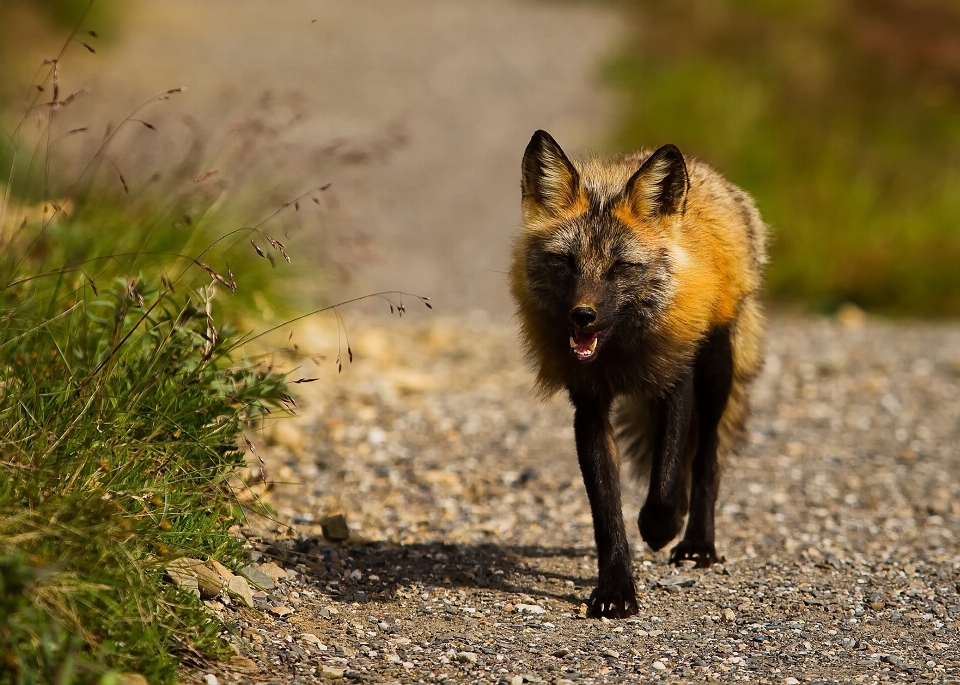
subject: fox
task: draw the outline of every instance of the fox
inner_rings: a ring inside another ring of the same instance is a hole
[[[743,443],[749,411],[749,387],[761,368],[764,324],[760,295],[766,260],[766,227],[752,198],[707,164],[684,156],[674,144],[611,158],[592,156],[570,159],[550,134],[538,129],[525,149],[521,166],[521,227],[514,243],[509,278],[523,344],[542,397],[565,391],[573,407],[575,447],[591,510],[598,561],[598,583],[588,599],[588,617],[625,618],[638,612],[629,546],[621,508],[619,443],[637,475],[650,485],[638,518],[639,534],[654,552],[662,549],[686,529],[668,558],[673,565],[692,560],[701,569],[717,562],[714,524],[722,461]]]

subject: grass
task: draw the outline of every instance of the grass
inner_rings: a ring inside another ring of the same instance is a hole
[[[95,682],[108,670],[141,671],[153,682],[170,682],[182,654],[223,655],[225,647],[216,635],[223,627],[213,621],[198,599],[162,581],[164,562],[182,555],[230,561],[238,556],[239,544],[229,531],[239,515],[228,477],[246,462],[238,444],[245,421],[265,405],[283,406],[284,378],[266,369],[235,364],[229,353],[234,338],[207,318],[205,302],[182,296],[179,300],[146,283],[121,280],[93,295],[88,284],[64,278],[61,285],[5,289],[0,306],[0,376],[0,456],[0,577],[9,614],[0,629],[0,652],[7,660],[3,683]]]
[[[960,40],[960,10],[949,0],[828,1],[680,0],[672,4],[640,0],[627,4],[634,39],[609,67],[608,76],[624,93],[624,109],[616,137],[617,147],[630,148],[672,142],[713,164],[754,195],[772,231],[769,289],[774,298],[829,312],[845,301],[886,314],[920,316],[960,316],[960,166],[960,121],[954,116],[960,103],[960,72],[945,48]]]
[[[164,564],[182,555],[236,562],[242,550],[233,527],[243,518],[236,494],[236,471],[245,465],[244,434],[253,418],[289,404],[284,374],[242,357],[242,338],[228,323],[251,309],[255,299],[243,285],[270,281],[270,261],[289,262],[284,244],[265,231],[267,222],[275,229],[278,214],[298,212],[312,192],[283,204],[257,225],[244,225],[222,208],[223,186],[210,193],[210,177],[185,179],[162,203],[147,193],[130,200],[128,183],[117,166],[103,164],[113,136],[108,136],[78,179],[61,179],[49,146],[57,139],[56,113],[69,104],[58,98],[56,61],[43,70],[34,99],[0,144],[4,183],[0,184],[0,685],[114,683],[121,672],[141,672],[153,683],[172,683],[182,658],[210,659],[228,654],[220,625],[197,598],[164,580]],[[37,136],[29,141],[23,124],[39,110],[47,113]],[[116,129],[144,124],[131,117]],[[174,96],[174,89],[149,104]]]

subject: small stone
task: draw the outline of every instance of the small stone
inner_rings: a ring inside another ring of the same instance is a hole
[[[317,670],[317,675],[326,680],[338,680],[344,678],[345,673],[344,669],[334,667],[326,665],[320,665]]]
[[[674,576],[668,576],[659,580],[658,585],[663,588],[678,587],[678,588],[687,587],[693,587],[696,583],[696,579],[687,576],[679,575]]]
[[[652,666],[655,670],[662,671],[666,670],[667,668],[663,662],[662,662],[658,660],[658,661],[653,662]]]
[[[280,580],[287,580],[288,578],[287,572],[275,563],[273,562],[259,564],[257,568],[276,582]]]
[[[213,674],[204,674],[204,681],[205,685],[219,685],[218,678]]]
[[[276,584],[272,578],[255,566],[249,565],[239,569],[239,574],[255,585],[265,590],[272,590],[276,588]]]
[[[354,593],[354,597],[356,601],[361,602],[366,600],[368,596],[366,592],[362,591],[359,591]]]
[[[219,595],[226,585],[226,584],[219,574],[206,565],[200,565],[191,569],[196,573],[199,591],[202,599],[211,599]]]
[[[539,614],[545,614],[546,610],[542,607],[538,605],[534,604],[515,604],[515,610],[520,613]]]
[[[561,647],[552,653],[552,657],[553,656],[557,658],[561,658],[567,656],[571,651],[565,647]]]
[[[510,680],[510,685],[523,685],[524,680],[523,676],[519,675],[514,675]]]
[[[618,651],[611,649],[604,650],[603,655],[612,658],[616,659],[620,657],[620,653]]]
[[[258,672],[259,668],[254,660],[240,656],[232,656],[228,662],[228,667],[232,670],[243,673],[254,673]]]
[[[204,566],[201,560],[183,557],[174,560],[168,563],[165,568],[167,575],[175,585],[188,592],[192,592],[199,597],[201,595],[196,568]]]
[[[235,576],[229,582],[227,589],[230,595],[238,599],[246,606],[252,608],[254,605],[252,593],[249,584],[245,578],[241,576]]]
[[[143,675],[135,673],[121,673],[117,680],[117,685],[150,685],[148,680]]]
[[[880,611],[884,608],[885,604],[883,601],[875,601],[870,604],[871,608],[876,611]]]
[[[299,636],[301,640],[309,643],[315,645],[321,644],[320,640],[315,634],[309,633],[304,633]]]
[[[586,603],[581,603],[578,609],[578,616],[582,618],[586,618],[588,610]]]
[[[322,534],[325,539],[334,542],[341,542],[349,538],[349,528],[344,514],[340,513],[324,517],[320,522]]]
[[[288,606],[282,605],[272,606],[268,607],[268,611],[279,617],[282,617],[291,614],[294,610]]]
[[[728,622],[734,622],[736,619],[736,615],[734,611],[729,608],[725,608],[722,613],[723,619]]]
[[[800,681],[797,678],[793,677],[787,677],[784,681],[784,685],[799,685]]]
[[[207,567],[219,575],[223,580],[225,585],[229,581],[235,574],[222,564],[215,560],[209,560],[206,564]]]
[[[478,658],[477,654],[472,652],[459,652],[456,656],[456,660],[461,663],[468,663],[473,664],[477,662]]]
[[[303,448],[303,438],[301,430],[291,421],[279,421],[274,424],[271,436],[272,442],[289,448],[294,451],[301,451]]]

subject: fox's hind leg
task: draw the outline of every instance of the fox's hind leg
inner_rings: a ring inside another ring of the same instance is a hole
[[[609,417],[610,401],[590,396],[570,394],[575,410],[574,427],[577,453],[592,513],[598,556],[598,586],[590,596],[588,612],[589,617],[623,618],[636,614],[638,608],[632,572],[632,562],[622,516],[618,458]]]
[[[719,436],[718,427],[727,405],[733,381],[733,359],[730,328],[724,327],[713,330],[702,343],[695,360],[693,382],[698,425],[698,442],[691,469],[691,490],[690,513],[683,540],[671,551],[670,562],[677,563],[686,560],[694,560],[698,568],[707,567],[717,561],[714,538],[714,515],[720,476],[718,461]]]
[[[691,425],[693,401],[693,372],[687,372],[665,395],[654,403],[653,414],[656,418],[649,489],[646,501],[639,514],[638,525],[642,537],[654,551],[661,549],[677,536],[682,528],[689,501],[686,489],[686,447]]]

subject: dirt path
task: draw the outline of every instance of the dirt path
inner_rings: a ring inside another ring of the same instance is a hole
[[[718,510],[718,549],[727,562],[702,573],[691,568],[674,569],[644,547],[633,525],[629,526],[640,593],[640,614],[623,623],[581,619],[580,610],[596,579],[590,515],[576,464],[569,410],[562,400],[536,404],[510,329],[459,320],[429,324],[406,319],[391,326],[367,321],[353,323],[355,363],[338,376],[328,363],[303,371],[321,376],[302,403],[304,417],[275,427],[267,458],[280,525],[260,521],[248,533],[252,561],[278,561],[292,577],[258,598],[254,610],[211,604],[235,632],[234,644],[257,663],[257,673],[217,670],[222,682],[310,683],[337,676],[368,682],[534,683],[713,682],[956,682],[960,677],[960,504],[960,327],[775,319],[766,370],[758,383],[750,446],[727,470]],[[320,516],[344,511],[354,539],[341,546],[321,537]],[[625,517],[635,521],[643,492],[633,483],[625,485]],[[318,351],[337,349],[333,331],[309,336]]]
[[[195,155],[207,168],[220,168],[220,178],[251,174],[253,168],[289,180],[301,191],[323,182],[334,182],[323,231],[307,229],[295,242],[298,255],[325,253],[347,264],[349,279],[334,285],[330,297],[384,289],[401,289],[432,296],[439,310],[456,314],[481,309],[504,321],[511,313],[504,276],[511,237],[519,216],[519,160],[534,129],[547,128],[573,150],[602,143],[610,125],[611,105],[598,86],[601,64],[615,49],[620,33],[613,13],[587,4],[496,0],[283,0],[192,0],[188,2],[133,1],[123,33],[96,55],[74,53],[63,69],[64,91],[87,85],[92,91],[74,106],[64,127],[119,119],[144,99],[173,86],[185,86],[188,91],[147,111],[160,131],[137,130],[119,143],[115,154],[135,193],[158,168]],[[222,151],[242,142],[251,147],[230,167]]]

